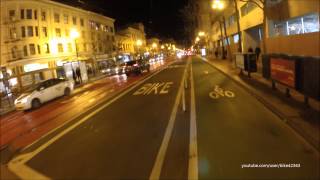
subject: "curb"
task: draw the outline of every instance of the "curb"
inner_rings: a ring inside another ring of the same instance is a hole
[[[250,94],[253,96],[267,108],[276,115],[290,128],[298,135],[304,140],[318,153],[320,152],[320,147],[318,147],[318,142],[312,138],[310,137],[301,130],[295,126],[293,124],[291,119],[285,115],[274,106],[252,90],[246,86],[242,83],[237,80],[230,75],[219,68],[217,67],[211,62],[206,58],[200,57],[200,58],[206,62],[214,68],[223,74],[228,77],[234,82],[239,85],[244,89]]]

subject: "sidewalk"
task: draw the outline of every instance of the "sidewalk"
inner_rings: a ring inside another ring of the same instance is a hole
[[[307,141],[312,145],[319,151],[320,147],[320,102],[309,98],[309,108],[304,103],[304,96],[298,92],[291,89],[290,92],[291,97],[289,98],[285,96],[285,89],[286,87],[279,84],[276,85],[277,90],[272,90],[271,85],[271,81],[264,79],[260,73],[251,73],[251,78],[248,77],[245,71],[243,75],[239,75],[240,71],[239,69],[235,68],[234,64],[229,60],[224,60],[208,57],[206,60],[220,71],[228,76],[247,90],[268,108],[276,114],[286,123]]]

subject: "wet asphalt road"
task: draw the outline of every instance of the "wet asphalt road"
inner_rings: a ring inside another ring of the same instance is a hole
[[[190,97],[192,93],[189,78],[185,96],[187,112],[182,112],[180,103],[174,116],[173,127],[163,156],[159,155],[159,151],[163,146],[174,109],[177,108],[176,100],[185,69],[193,75],[194,83],[196,122],[198,175],[199,179],[302,179],[306,178],[315,179],[319,176],[319,158],[308,144],[307,144],[289,128],[274,114],[247,92],[227,77],[207,63],[196,57],[192,57],[190,72],[187,59],[180,60],[132,89],[126,92],[112,103],[101,107],[98,112],[93,112],[80,124],[72,129],[67,128],[56,134],[62,134],[57,138],[49,138],[41,144],[26,150],[27,154],[21,162],[12,161],[9,168],[19,175],[25,178],[35,173],[54,179],[148,179],[155,170],[155,166],[162,157],[159,175],[160,179],[188,179],[190,123],[190,110],[191,106]],[[246,164],[279,164],[277,163],[294,164],[301,166],[294,168],[241,168]]]

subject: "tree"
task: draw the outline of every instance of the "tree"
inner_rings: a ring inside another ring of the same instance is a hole
[[[189,43],[190,44],[192,44],[192,42],[195,38],[196,31],[198,23],[197,16],[198,18],[198,9],[197,5],[196,0],[188,0],[188,3],[181,9],[179,11],[184,23],[184,34],[188,37]]]

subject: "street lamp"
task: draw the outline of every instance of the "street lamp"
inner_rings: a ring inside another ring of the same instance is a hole
[[[223,2],[219,0],[215,0],[212,5],[213,10],[214,9],[217,9],[222,10],[224,7],[224,3]]]
[[[201,36],[205,36],[205,32],[200,31],[198,34],[198,36],[203,37]]]
[[[142,46],[142,42],[139,38],[136,42],[137,48],[138,46],[138,52],[140,56],[140,47]]]

